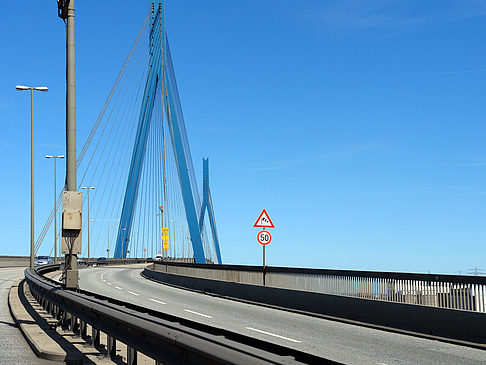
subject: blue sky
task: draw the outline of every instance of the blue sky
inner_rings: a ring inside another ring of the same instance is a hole
[[[210,157],[210,183],[225,263],[261,264],[261,247],[256,241],[257,230],[251,226],[264,207],[276,225],[267,253],[268,265],[351,269],[456,273],[485,267],[486,221],[486,99],[486,6],[483,1],[326,1],[322,0],[210,1],[168,0],[166,21],[197,178],[202,175],[202,157]],[[0,164],[3,172],[0,188],[2,198],[0,254],[28,254],[30,201],[30,102],[28,93],[15,91],[15,84],[48,85],[49,92],[35,95],[36,236],[40,231],[52,202],[52,162],[45,160],[44,155],[65,153],[64,104],[65,100],[64,27],[57,15],[56,1],[1,2],[0,112],[2,123]],[[76,1],[76,57],[78,152],[88,136],[146,14],[149,1],[88,1]],[[59,189],[65,175],[59,167]]]

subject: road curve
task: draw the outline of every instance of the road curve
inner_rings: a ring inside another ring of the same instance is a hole
[[[473,365],[486,364],[486,351],[457,345],[342,323],[220,298],[163,285],[143,278],[140,274],[142,270],[141,266],[132,267],[103,267],[80,270],[80,288],[87,290],[209,325],[255,337],[348,364],[371,365],[420,364],[429,365]]]

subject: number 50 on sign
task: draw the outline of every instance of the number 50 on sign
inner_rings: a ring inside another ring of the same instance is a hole
[[[257,240],[260,244],[264,246],[270,243],[272,239],[272,236],[270,232],[265,230],[261,230],[263,231],[258,232],[257,236]]]

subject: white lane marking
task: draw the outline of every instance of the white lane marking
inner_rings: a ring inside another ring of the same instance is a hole
[[[104,278],[103,277],[105,273],[104,273],[102,275],[101,273],[101,278],[104,282]]]
[[[250,327],[245,327],[246,329],[261,333],[279,338],[287,340],[293,342],[297,343],[301,343],[301,341],[293,339],[279,335],[268,332]]]
[[[197,315],[207,318],[214,318],[211,316],[207,315],[193,311],[192,310],[184,309],[184,311]]]
[[[106,282],[106,280],[104,279],[101,280],[104,282]]]
[[[117,289],[122,290],[122,288],[117,286],[114,287]]]
[[[378,363],[376,364],[378,365],[388,365],[385,363],[380,363],[382,362]]]
[[[112,284],[108,282],[106,282],[106,284],[111,286]]]
[[[155,299],[149,298],[149,300],[160,304],[164,304],[164,305],[167,303],[160,301],[159,301]]]
[[[134,293],[134,292],[129,291],[127,292],[133,295],[139,296],[139,294],[138,293]]]

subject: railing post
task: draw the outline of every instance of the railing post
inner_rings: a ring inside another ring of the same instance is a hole
[[[92,325],[91,338],[91,346],[95,347],[100,347],[100,331],[94,327]]]
[[[107,347],[108,355],[112,358],[116,356],[116,339],[113,337],[109,335],[107,335]]]
[[[127,345],[127,364],[130,365],[137,365],[137,352],[134,348]]]
[[[80,333],[80,337],[83,338],[85,338],[87,334],[87,325],[85,321],[81,320],[79,322]]]
[[[67,328],[65,327],[69,328],[71,317],[71,315],[64,310],[63,309],[62,316],[62,321],[61,321],[63,329]]]
[[[78,318],[73,315],[71,315],[70,324],[70,328],[72,332],[76,332],[76,331],[78,328]]]

